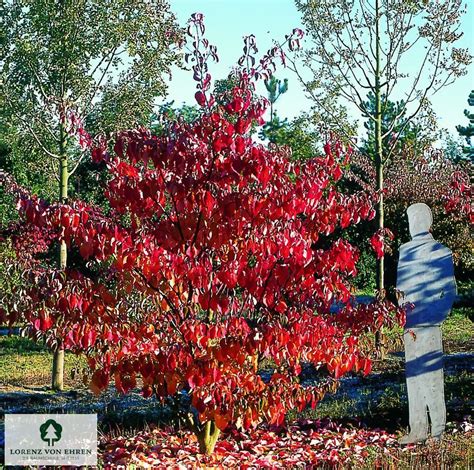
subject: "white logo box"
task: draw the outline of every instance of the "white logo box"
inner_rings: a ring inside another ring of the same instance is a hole
[[[97,414],[5,414],[5,465],[71,465],[75,466],[90,465],[97,465]]]

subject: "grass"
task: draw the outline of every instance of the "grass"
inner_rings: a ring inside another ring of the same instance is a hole
[[[446,320],[442,325],[443,343],[445,353],[468,352],[474,351],[474,337],[473,308],[463,307],[459,307],[453,309]],[[388,329],[384,327],[382,340],[385,347],[388,351],[403,351],[403,328],[399,327]]]
[[[51,379],[52,354],[44,344],[36,343],[29,339],[17,336],[0,336],[0,386],[5,392],[9,389],[21,387],[35,388],[36,387],[48,387]],[[81,370],[86,366],[86,362],[84,358],[70,353],[65,353],[65,372],[64,377],[66,389],[73,388],[84,387],[80,374],[76,377],[72,378],[72,374],[73,370]]]
[[[408,421],[408,412],[405,379],[405,375],[401,372],[397,374],[381,374],[373,378],[369,377],[362,379],[353,387],[342,386],[336,394],[325,396],[315,409],[307,408],[302,412],[290,411],[287,416],[288,421],[299,419],[310,419],[329,418],[344,421],[362,420],[369,425],[382,428],[394,432],[405,427]],[[447,405],[448,420],[455,421],[462,420],[464,416],[471,414],[472,397],[474,392],[474,388],[470,374],[462,370],[458,375],[445,375],[445,397]]]
[[[440,470],[466,470],[471,469],[474,462],[474,448],[471,436],[460,434],[448,434],[443,440],[441,444],[435,444],[433,443],[416,447],[412,449],[400,449],[393,455],[389,455],[378,452],[369,453],[365,460],[364,464],[356,467],[360,470],[370,470],[374,469],[387,470],[417,470],[421,469]]]
[[[454,309],[443,324],[442,329],[446,352],[474,351],[474,324],[472,320],[474,308],[462,307]]]

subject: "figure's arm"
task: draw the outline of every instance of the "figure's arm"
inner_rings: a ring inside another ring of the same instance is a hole
[[[452,289],[454,292],[454,293],[455,298],[458,294],[457,284],[456,281],[454,273],[454,262],[452,252],[450,257],[452,272],[452,279],[451,283]]]
[[[457,298],[458,292],[456,280],[454,274],[454,263],[452,253],[451,256],[451,260],[453,267],[453,281],[454,285],[455,295]]]
[[[404,288],[402,280],[403,260],[403,254],[404,250],[403,245],[402,245],[399,250],[399,258],[397,266],[397,270],[396,289],[398,291],[397,296],[398,304],[401,306],[404,302],[403,300],[404,294],[403,290]]]
[[[445,281],[441,294],[441,298],[445,301],[441,303],[444,307],[442,308],[443,316],[441,321],[445,321],[449,313],[456,298],[457,294],[457,286],[454,274],[454,265],[452,253],[449,249],[446,255],[444,263]]]
[[[447,287],[448,287],[449,291],[454,298],[457,294],[457,285],[455,280],[454,271],[454,264],[452,252],[449,249],[449,256],[447,257],[449,265],[448,265],[447,269],[449,273],[449,283]]]

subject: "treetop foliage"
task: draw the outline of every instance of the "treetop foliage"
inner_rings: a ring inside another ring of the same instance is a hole
[[[0,29],[3,33],[0,54],[0,99],[3,117],[30,147],[37,147],[45,157],[58,157],[65,139],[60,131],[61,125],[67,128],[69,133],[77,137],[76,124],[81,122],[91,134],[111,132],[145,122],[151,112],[154,98],[164,93],[167,87],[164,77],[178,57],[177,47],[182,36],[166,0],[107,1],[103,0],[46,0],[41,2],[30,0],[11,0],[1,4]],[[81,146],[68,145],[68,153],[78,152]]]

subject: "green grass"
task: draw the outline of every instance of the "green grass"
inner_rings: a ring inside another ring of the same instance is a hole
[[[48,350],[42,343],[38,343],[33,341],[28,338],[21,337],[16,335],[12,335],[10,336],[0,336],[0,355],[9,354],[13,354],[17,353],[19,354],[35,352],[44,352]]]
[[[462,307],[454,309],[443,324],[442,329],[446,352],[473,351],[474,349],[474,324],[472,320],[473,316],[473,308]]]
[[[0,387],[5,389],[19,387],[45,387],[49,386],[51,378],[52,356],[51,352],[41,343],[36,343],[30,339],[17,336],[0,336]],[[65,358],[65,388],[73,388],[84,387],[82,380],[79,376],[72,379],[71,374],[74,369],[82,370],[86,365],[85,358],[66,353]]]
[[[371,287],[366,287],[368,288],[358,288],[355,295],[358,296],[374,296],[375,294],[375,289]]]
[[[472,320],[473,316],[473,308],[464,307],[460,307],[452,310],[446,320],[442,325],[442,329],[444,348],[446,353],[462,352],[474,350],[474,324]],[[385,347],[389,351],[403,351],[403,328],[399,327],[389,329],[383,328],[382,332],[383,334],[382,341]]]

